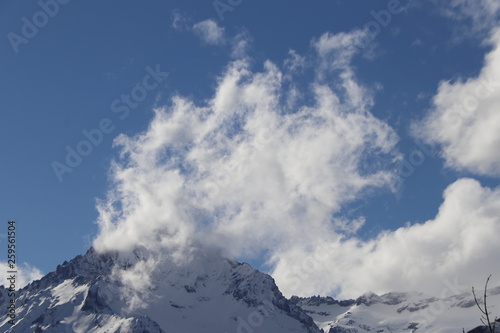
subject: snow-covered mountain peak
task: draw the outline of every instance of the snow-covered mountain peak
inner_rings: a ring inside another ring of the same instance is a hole
[[[190,333],[194,332],[243,333],[263,332],[282,333],[289,332],[312,333],[414,332],[453,333],[471,329],[480,324],[480,314],[471,293],[448,292],[446,297],[435,297],[416,292],[390,292],[380,296],[370,291],[355,299],[337,300],[329,296],[293,297],[289,300],[282,295],[271,276],[257,271],[247,264],[228,259],[216,251],[199,249],[191,251],[184,261],[157,253],[149,253],[144,249],[137,249],[128,253],[100,253],[91,248],[88,252],[58,266],[55,271],[17,291],[16,310],[16,326],[9,325],[7,316],[0,320],[0,332],[71,332],[86,333],[109,332]],[[488,305],[493,314],[497,314],[500,307],[500,287],[488,289]],[[0,285],[0,307],[5,308],[9,301],[6,289]]]
[[[159,261],[157,256],[148,257],[144,252],[134,252],[123,255],[116,253],[99,253],[92,248],[88,252],[58,266],[55,271],[19,290],[17,294],[17,312],[16,325],[12,326],[3,317],[0,323],[0,332],[146,332],[155,333],[164,332],[187,333],[200,331],[217,332],[289,332],[320,333],[312,319],[300,308],[286,299],[279,290],[271,277],[256,270],[247,264],[237,262],[209,252],[200,252],[183,263],[176,263],[167,257]],[[6,288],[0,287],[0,306],[4,307],[8,301]],[[161,264],[157,268],[150,264]]]

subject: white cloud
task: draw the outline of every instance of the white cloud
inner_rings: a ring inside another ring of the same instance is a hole
[[[231,56],[234,58],[238,59],[242,59],[246,57],[249,48],[251,43],[251,37],[248,32],[245,30],[244,31],[238,34],[230,39],[231,45]]]
[[[16,290],[22,288],[31,282],[39,279],[44,276],[41,271],[37,268],[30,265],[26,263],[16,266],[17,273],[15,279],[15,284]],[[2,273],[0,280],[0,284],[7,288],[9,288],[11,284],[8,279],[10,275],[6,272],[10,271],[9,266],[6,262],[0,262],[0,269]]]
[[[174,97],[170,106],[157,109],[148,130],[134,137],[121,135],[114,141],[121,149],[121,159],[114,163],[111,174],[113,183],[107,198],[99,204],[99,224],[101,231],[94,244],[97,250],[130,250],[139,247],[159,256],[166,251],[181,257],[194,244],[223,247],[228,255],[246,258],[266,251],[271,255],[288,254],[298,249],[313,247],[322,237],[338,238],[356,231],[364,220],[349,221],[335,216],[345,204],[366,196],[369,191],[378,188],[395,188],[397,175],[371,162],[381,155],[394,156],[397,137],[392,128],[369,113],[374,100],[370,92],[358,84],[348,58],[356,53],[326,45],[313,50],[312,63],[327,68],[335,64],[335,71],[319,74],[309,85],[307,105],[295,99],[293,111],[288,109],[289,94],[296,93],[282,78],[292,76],[286,70],[293,70],[295,76],[300,74],[295,67],[286,66],[284,71],[268,60],[262,72],[253,72],[250,68],[251,60],[246,58],[232,61],[220,78],[213,98],[201,105],[180,96]],[[360,36],[358,31],[342,35],[343,46]]]
[[[367,31],[359,30],[355,30],[348,33],[341,32],[336,34],[330,33],[326,33],[312,43],[314,47],[323,61],[324,66],[319,68],[319,70],[323,70],[326,66],[329,69],[344,69],[348,68],[352,58],[355,55],[369,43],[371,38],[367,33]]]
[[[220,45],[225,43],[224,28],[218,26],[216,22],[210,19],[197,23],[193,25],[193,30],[195,34],[207,44],[212,45]]]
[[[500,29],[492,34],[490,41],[494,49],[486,55],[485,62],[480,74],[476,77],[454,82],[441,82],[438,91],[433,100],[433,108],[423,121],[414,125],[413,129],[416,136],[426,141],[439,144],[442,148],[442,154],[447,166],[459,170],[466,170],[478,174],[500,177],[500,114],[497,109],[500,104]]]
[[[468,291],[472,285],[482,285],[486,277],[492,273],[496,284],[500,273],[500,268],[496,264],[500,246],[498,235],[500,231],[500,188],[492,189],[482,187],[477,181],[470,179],[460,179],[448,187],[444,193],[444,200],[435,218],[422,224],[409,225],[394,231],[383,232],[373,241],[362,241],[356,238],[326,237],[319,238],[313,247],[303,243],[288,251],[274,253],[273,261],[276,266],[273,275],[281,289],[286,295],[297,294],[305,295],[339,293],[340,297],[356,297],[369,290],[379,293],[391,291],[415,290],[437,295],[451,284],[464,291]]]
[[[111,175],[113,183],[108,196],[99,206],[101,232],[93,244],[98,251],[144,249],[149,253],[147,264],[149,272],[162,263],[167,252],[180,261],[196,247],[222,248],[227,255],[246,258],[267,253],[273,276],[286,295],[336,294],[340,297],[356,297],[368,290],[379,293],[395,290],[417,290],[435,294],[456,281],[465,288],[482,283],[489,273],[500,274],[494,263],[500,247],[497,238],[500,226],[500,189],[489,189],[470,179],[461,179],[448,187],[438,214],[432,220],[381,233],[376,239],[365,241],[355,236],[365,219],[349,220],[339,214],[347,203],[364,198],[372,189],[397,188],[397,174],[373,162],[381,155],[395,159],[397,136],[389,126],[372,115],[373,97],[369,90],[358,83],[350,61],[358,50],[359,31],[339,35],[325,34],[313,43],[313,53],[309,58],[293,54],[282,70],[268,60],[261,72],[252,72],[248,56],[232,61],[219,79],[213,97],[201,104],[180,96],[174,97],[170,106],[156,109],[154,118],[146,131],[134,137],[121,135],[114,142],[121,150],[121,158],[113,164]],[[460,93],[475,91],[471,81],[442,85],[435,103],[446,111],[448,99],[438,98],[444,92],[450,92],[450,101]],[[142,304],[139,295],[142,289],[133,291],[139,268],[128,272],[115,272],[132,290],[136,304]],[[300,92],[308,98],[297,97],[297,87],[289,81],[299,82],[303,71],[312,70],[314,79]],[[497,73],[496,50],[489,55],[484,72]],[[480,101],[487,111],[495,94]],[[489,112],[479,111],[471,117],[490,116]],[[477,165],[487,166],[485,157],[478,160]]]
[[[285,67],[287,71],[293,74],[294,73],[302,71],[305,68],[306,64],[306,59],[305,57],[300,55],[294,50],[289,50],[289,57],[285,59],[284,64]]]
[[[441,8],[443,14],[451,18],[456,24],[457,29],[461,34],[480,33],[488,32],[498,24],[500,17],[500,2],[497,0],[455,0],[443,2],[444,1],[434,0]]]

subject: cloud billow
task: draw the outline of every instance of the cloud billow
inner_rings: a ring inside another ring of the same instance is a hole
[[[397,136],[388,125],[374,117],[369,111],[373,103],[370,91],[359,85],[346,57],[353,57],[356,52],[342,53],[333,40],[329,43],[326,39],[337,37],[328,34],[323,36],[321,50],[313,45],[312,63],[319,61],[322,68],[336,67],[332,76],[318,75],[310,85],[308,104],[299,102],[305,98],[288,98],[297,92],[283,81],[295,79],[297,73],[292,65],[283,70],[268,60],[262,72],[252,72],[248,58],[232,61],[219,79],[213,98],[200,105],[184,97],[174,96],[171,105],[155,109],[155,115],[147,131],[132,137],[121,135],[114,142],[120,149],[120,159],[114,162],[111,169],[112,185],[107,198],[98,204],[100,233],[94,243],[98,250],[130,250],[139,246],[153,252],[185,250],[194,244],[221,247],[231,256],[245,257],[268,251],[293,249],[296,244],[313,244],[319,235],[336,235],[335,216],[345,204],[364,196],[366,190],[376,188],[394,188],[397,180],[390,169],[366,167],[366,156],[395,155]],[[361,32],[356,31],[351,34],[343,34],[342,43],[356,43]],[[340,58],[345,65],[339,73],[337,63]]]
[[[394,291],[416,291],[425,292],[431,295],[439,295],[452,284],[455,292],[468,292],[471,286],[482,283],[485,277],[492,273],[496,276],[500,274],[500,270],[494,264],[500,248],[496,235],[500,232],[500,189],[491,189],[483,187],[476,180],[463,178],[450,185],[444,192],[444,200],[435,218],[420,224],[409,224],[394,231],[383,231],[375,239],[363,241],[354,237],[348,239],[320,237],[311,249],[297,247],[292,251],[275,253],[273,258],[274,266],[273,276],[286,295],[298,293],[306,295],[335,293],[341,297],[356,297],[369,290],[379,293]]]
[[[96,250],[129,252],[138,248],[146,254],[148,273],[167,259],[184,262],[199,249],[222,250],[225,255],[243,259],[254,258],[264,253],[272,275],[285,295],[333,294],[339,297],[356,297],[368,290],[378,293],[395,290],[415,290],[435,293],[459,278],[460,285],[469,288],[478,276],[485,277],[499,249],[495,237],[500,221],[499,190],[486,188],[473,179],[459,179],[448,187],[443,196],[444,200],[436,217],[422,224],[409,224],[394,231],[384,231],[372,240],[362,240],[355,235],[364,222],[363,216],[352,220],[341,214],[343,207],[376,191],[397,190],[400,180],[393,164],[400,156],[396,148],[398,137],[390,126],[372,115],[373,97],[370,88],[359,84],[350,61],[363,50],[358,45],[364,32],[358,30],[338,35],[328,33],[313,41],[311,54],[302,57],[292,50],[282,69],[268,60],[260,72],[253,71],[248,57],[244,56],[229,63],[217,82],[213,97],[203,102],[175,95],[168,106],[156,108],[149,129],[135,136],[120,135],[114,142],[120,149],[120,157],[112,164],[110,193],[98,204],[100,232],[94,242]],[[141,268],[116,274],[125,282],[140,280]],[[304,85],[307,70],[313,71],[312,80]]]
[[[500,114],[497,109],[500,102],[500,28],[493,31],[489,42],[494,48],[486,55],[484,66],[478,76],[455,82],[444,81],[440,83],[438,91],[433,100],[433,107],[424,120],[413,125],[413,131],[416,136],[427,142],[437,144],[442,147],[442,155],[448,167],[462,171],[466,171],[481,175],[500,177],[500,152],[498,148],[500,143]]]

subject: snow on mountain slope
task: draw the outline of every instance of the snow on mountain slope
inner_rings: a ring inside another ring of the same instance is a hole
[[[29,332],[147,332],[151,333],[234,332],[240,333],[259,332],[289,332],[316,333],[320,332],[310,317],[298,307],[283,297],[271,277],[255,270],[247,264],[243,264],[220,257],[199,255],[186,266],[168,265],[152,272],[143,272],[145,288],[130,289],[130,285],[116,278],[117,266],[124,272],[134,267],[130,261],[120,259],[117,254],[98,254],[92,248],[87,253],[61,265],[53,272],[18,291],[16,325],[8,324],[9,317],[2,316],[0,323],[0,332],[24,333]],[[6,308],[8,300],[6,289],[0,286],[0,308]]]
[[[379,296],[370,292],[354,300],[339,301],[330,297],[284,298],[271,277],[254,269],[249,265],[226,259],[219,255],[199,252],[186,264],[174,264],[166,260],[162,266],[153,270],[147,270],[147,265],[139,265],[148,260],[138,251],[127,257],[111,254],[98,254],[91,248],[87,253],[57,267],[56,271],[48,274],[40,280],[35,281],[17,292],[17,315],[15,327],[8,323],[9,318],[5,316],[0,317],[0,332],[18,333],[33,332],[63,333],[68,332],[88,333],[115,332],[170,333],[216,332],[221,333],[251,333],[255,332],[274,333],[296,332],[305,333],[324,333],[405,332],[422,332],[445,333],[468,331],[480,324],[480,315],[471,293],[458,293],[450,283],[445,294],[452,295],[440,298],[432,297],[419,293],[390,293]],[[489,308],[494,316],[500,313],[500,287],[489,289]],[[9,301],[6,289],[0,285],[0,308],[6,309]]]
[[[322,297],[318,296],[307,298],[292,297],[291,301],[299,306],[312,317],[319,327],[327,333],[404,332],[461,333],[463,328],[467,331],[472,329],[481,324],[480,319],[480,312],[475,303],[472,293],[458,293],[449,297],[439,298],[427,296],[421,293],[388,293],[381,296],[372,293],[368,293],[355,300],[339,301],[329,297]],[[489,289],[488,307],[494,317],[500,314],[500,287]]]

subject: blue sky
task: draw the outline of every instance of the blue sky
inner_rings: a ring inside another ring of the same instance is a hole
[[[462,124],[467,139],[478,146],[468,147],[453,130],[440,132],[442,118],[454,97],[460,98],[460,84],[481,75],[489,62],[484,58],[498,45],[490,39],[499,23],[496,3],[486,0],[475,5],[467,1],[456,1],[448,6],[435,1],[272,1],[265,3],[246,1],[221,2],[201,1],[95,1],[59,3],[43,0],[39,3],[0,2],[0,28],[2,39],[0,46],[0,155],[2,159],[0,174],[0,220],[6,222],[14,218],[18,223],[18,258],[46,273],[55,269],[56,265],[86,251],[99,233],[101,242],[119,242],[130,235],[130,231],[105,238],[102,219],[112,215],[109,209],[98,213],[95,201],[126,203],[127,197],[118,198],[117,175],[128,181],[122,172],[135,162],[119,157],[120,149],[127,155],[145,148],[137,137],[129,142],[130,149],[113,146],[113,140],[121,134],[131,137],[143,133],[146,139],[152,136],[150,124],[163,123],[152,109],[164,106],[173,113],[182,111],[172,105],[172,98],[179,95],[199,106],[210,106],[230,68],[239,59],[244,59],[246,70],[255,75],[266,72],[266,60],[272,63],[292,79],[284,79],[282,89],[297,87],[300,99],[287,110],[282,100],[276,109],[293,115],[302,106],[311,106],[317,102],[308,90],[314,84],[323,84],[343,98],[353,92],[338,78],[349,72],[366,103],[348,103],[340,108],[345,112],[357,107],[364,108],[378,125],[372,131],[387,131],[397,136],[397,142],[384,141],[379,147],[368,142],[352,151],[362,151],[356,170],[362,174],[375,165],[386,171],[391,179],[367,181],[367,187],[346,183],[345,199],[334,201],[327,213],[351,226],[364,217],[364,224],[343,239],[361,241],[360,248],[381,237],[381,232],[435,220],[443,201],[443,191],[460,179],[477,180],[484,191],[495,191],[500,173],[497,155],[479,156],[471,151],[486,149],[500,139],[494,128],[499,119],[486,113],[484,122],[476,121],[473,130]],[[292,234],[277,248],[268,244],[257,231],[255,252],[228,243],[229,253],[272,273],[288,292],[295,292],[292,282],[286,281],[287,261],[299,252],[307,259],[307,250],[283,245],[295,241]],[[224,229],[215,222],[220,203],[191,209],[190,213],[202,209],[212,242],[241,237],[230,217]],[[54,163],[66,164],[67,148],[77,150],[79,145],[92,151],[67,172],[56,174]],[[361,289],[338,281],[321,292],[349,295]],[[174,144],[167,140],[167,159],[183,158],[182,149],[191,150],[190,144],[177,151]],[[499,92],[494,89],[480,104],[478,109],[494,107]],[[299,74],[285,68],[291,63],[291,50],[300,58]],[[99,127],[103,136],[93,137],[98,144],[85,145],[85,131],[96,133]],[[159,224],[145,220],[139,225],[134,219],[136,229],[156,230]],[[123,215],[110,218],[118,225],[128,225],[130,217]],[[52,16],[41,14],[41,4],[51,4]],[[322,226],[303,219],[301,225],[320,230]],[[383,291],[392,281],[368,287]],[[391,148],[383,156],[371,150],[383,147]],[[35,32],[25,27],[36,20],[39,26]],[[111,161],[117,161],[120,171],[112,174]],[[199,176],[186,171],[186,182]],[[346,45],[334,37],[344,33]],[[425,284],[415,276],[415,288]],[[369,42],[360,44],[355,39],[364,37]],[[145,172],[135,160],[138,174]],[[440,84],[450,80],[450,90]],[[172,193],[165,200],[179,200]],[[442,104],[436,104],[436,96],[442,96]],[[126,95],[138,96],[127,103]],[[311,166],[307,173],[320,172]],[[360,163],[366,154],[367,166]],[[335,229],[331,235],[344,234]],[[356,50],[346,56],[351,46]],[[208,166],[218,165],[210,159]],[[460,271],[451,269],[451,276]],[[339,151],[346,149],[339,143]]]

